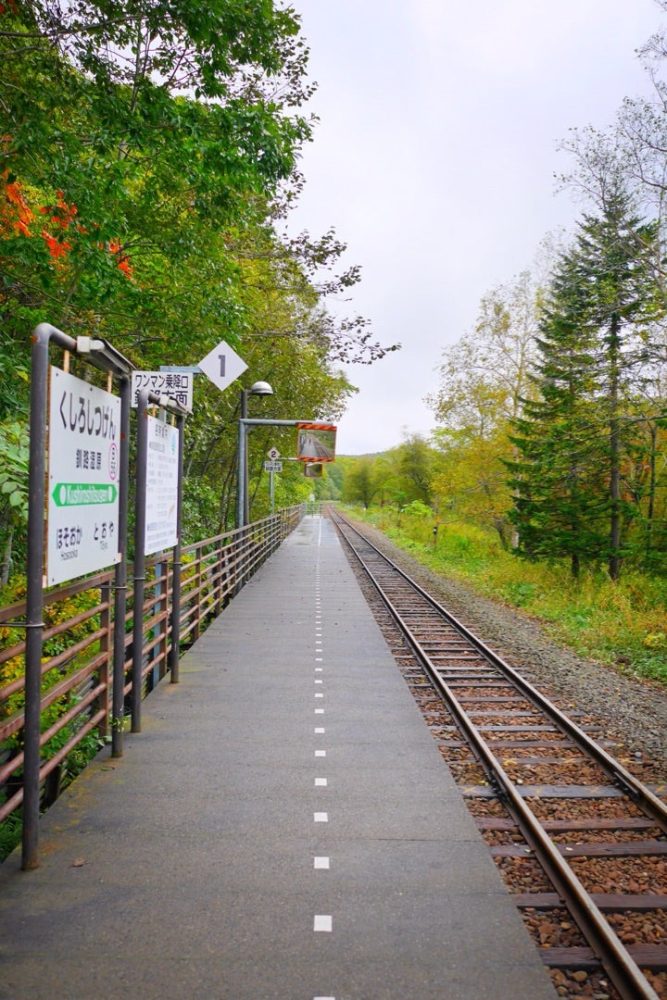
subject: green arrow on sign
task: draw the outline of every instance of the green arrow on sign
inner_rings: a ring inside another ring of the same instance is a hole
[[[108,504],[114,503],[118,492],[117,488],[114,484],[102,483],[98,484],[90,483],[79,484],[75,483],[57,483],[54,488],[52,495],[55,504],[59,507],[67,507]]]

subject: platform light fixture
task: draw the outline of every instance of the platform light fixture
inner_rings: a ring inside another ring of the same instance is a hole
[[[247,448],[247,435],[248,431],[239,421],[239,441],[237,479],[237,485],[238,495],[243,499],[238,502],[237,528],[249,523],[249,494]],[[240,421],[248,418],[248,399],[249,395],[264,396],[274,395],[274,390],[268,382],[260,380],[248,388],[241,389],[240,398]]]

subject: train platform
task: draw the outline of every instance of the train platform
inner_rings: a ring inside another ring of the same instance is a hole
[[[13,1000],[325,1000],[554,1000],[550,980],[362,595],[330,521],[307,517],[182,659],[180,685],[160,684],[143,705],[143,733],[126,737],[124,758],[114,761],[104,751],[41,820],[41,868],[22,874],[17,852],[0,867],[0,998]]]

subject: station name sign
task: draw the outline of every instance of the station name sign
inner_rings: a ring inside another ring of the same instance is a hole
[[[51,586],[109,566],[119,561],[118,538],[120,435],[120,398],[57,368],[51,366],[48,448],[47,542],[45,585]]]

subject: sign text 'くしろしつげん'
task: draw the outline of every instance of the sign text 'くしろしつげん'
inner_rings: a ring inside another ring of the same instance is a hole
[[[134,409],[138,404],[138,394],[141,389],[147,389],[157,394],[171,397],[190,413],[193,408],[193,389],[194,371],[136,371],[132,371],[131,404]]]
[[[149,554],[161,551],[176,545],[178,534],[177,517],[179,462],[179,430],[173,426],[147,415],[146,490],[146,522],[144,542],[144,553]]]
[[[120,443],[120,398],[57,368],[51,366],[48,447],[47,555],[45,581],[47,587],[107,567],[119,560],[118,530]]]

